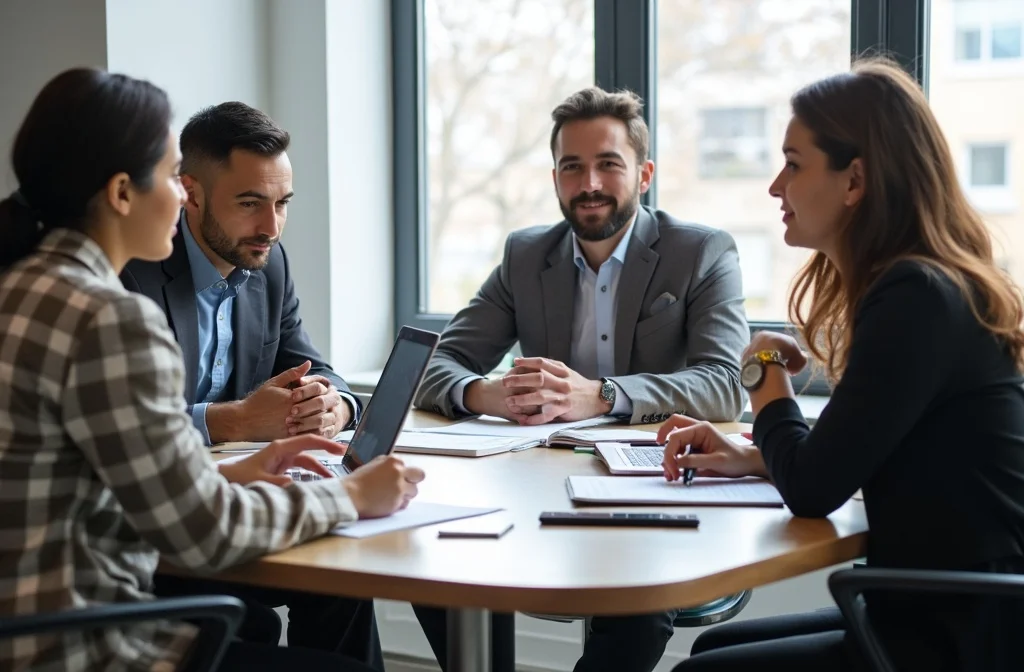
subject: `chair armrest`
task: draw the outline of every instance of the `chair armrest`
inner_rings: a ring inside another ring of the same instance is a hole
[[[240,625],[245,613],[245,604],[236,598],[227,596],[192,596],[131,603],[107,604],[59,612],[0,617],[0,639],[7,639],[29,635],[65,631],[97,630],[102,628],[156,620],[182,621],[187,620],[202,620],[205,627],[190,651],[190,669],[195,671],[213,669],[219,662],[230,640]]]
[[[975,572],[925,570],[905,570],[859,567],[835,572],[828,579],[829,588],[863,654],[875,672],[897,672],[867,617],[866,606],[861,597],[865,591],[882,591],[1010,597],[1024,598],[1024,575]]]

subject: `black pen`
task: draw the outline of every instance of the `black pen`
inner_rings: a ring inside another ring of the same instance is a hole
[[[695,474],[695,468],[685,468],[683,471],[683,483],[686,487],[691,485]]]

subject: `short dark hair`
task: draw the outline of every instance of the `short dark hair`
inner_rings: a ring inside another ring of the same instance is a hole
[[[287,150],[290,142],[290,134],[282,129],[265,113],[241,102],[231,101],[202,109],[190,118],[180,134],[180,149],[182,153],[182,172],[194,175],[199,165],[205,162],[224,163],[228,161],[232,152],[237,149],[248,151],[262,156],[273,157]]]
[[[54,228],[82,229],[86,222],[90,203],[115,174],[125,172],[137,188],[145,192],[153,187],[153,172],[167,152],[171,118],[171,108],[166,92],[149,82],[92,68],[75,68],[60,73],[47,83],[34,100],[15,138],[11,158],[12,166],[19,185],[15,194],[0,201],[0,268],[5,268],[31,253],[46,234]]]
[[[569,96],[553,110],[551,115],[554,122],[550,142],[551,152],[554,157],[556,139],[562,127],[569,122],[592,119],[608,116],[623,121],[627,128],[629,142],[636,154],[638,163],[646,161],[648,156],[649,142],[649,131],[643,116],[643,100],[631,91],[608,92],[597,87],[588,87]]]

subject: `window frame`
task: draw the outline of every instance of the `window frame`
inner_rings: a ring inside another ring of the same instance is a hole
[[[391,0],[394,244],[394,333],[404,325],[441,332],[453,316],[423,311],[427,278],[421,254],[426,244],[426,181],[424,97],[424,0]],[[629,88],[645,101],[645,117],[651,133],[651,158],[657,161],[657,47],[656,42],[657,0],[594,0],[595,84],[607,89]],[[927,86],[927,40],[929,0],[893,2],[889,0],[851,0],[851,56],[868,53],[888,53],[920,82]],[[829,394],[829,387],[819,376],[809,381],[806,373],[794,379],[794,389],[811,394]],[[792,325],[782,322],[750,321],[751,334],[763,330],[792,333]],[[642,198],[644,205],[657,204],[657,180]]]

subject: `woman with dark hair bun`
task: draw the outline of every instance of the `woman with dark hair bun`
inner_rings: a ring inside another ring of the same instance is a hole
[[[129,259],[161,260],[169,256],[184,194],[178,175],[180,152],[170,128],[171,112],[166,93],[148,82],[92,69],[72,69],[57,76],[40,91],[16,137],[11,161],[20,187],[0,204],[0,474],[0,617],[52,613],[94,605],[148,600],[158,558],[191,571],[212,572],[298,544],[355,518],[388,516],[414,497],[423,472],[391,457],[372,462],[345,479],[335,479],[306,449],[344,452],[338,444],[320,437],[298,437],[275,442],[242,461],[217,467],[184,408],[182,355],[161,309],[148,298],[126,291],[117,277]],[[189,624],[142,624],[0,640],[0,670],[184,670],[197,630]],[[328,652],[233,642],[220,670],[276,669],[298,665],[309,671],[370,669]],[[323,480],[294,483],[284,472],[295,465],[322,474]]]

